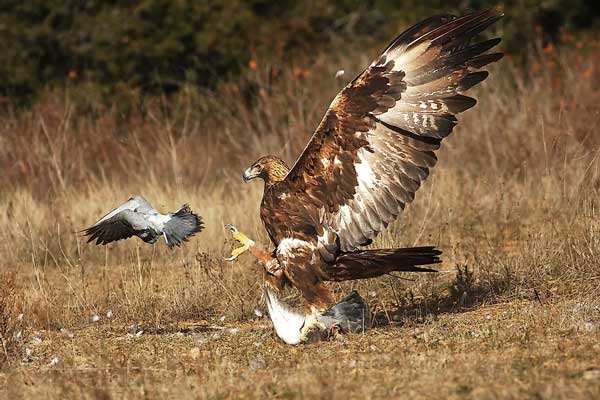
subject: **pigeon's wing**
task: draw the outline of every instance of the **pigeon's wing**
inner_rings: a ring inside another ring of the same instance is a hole
[[[144,197],[140,195],[137,195],[132,197],[127,201],[132,203],[135,207],[135,211],[142,213],[157,213],[157,211]]]
[[[189,206],[185,204],[176,212],[170,215],[171,218],[164,224],[163,232],[167,245],[171,248],[178,246],[184,241],[194,234],[201,231],[204,227],[203,222],[201,217],[192,212]]]
[[[125,210],[134,211],[141,213],[155,213],[157,212],[147,200],[143,197],[139,195],[131,197],[127,201],[116,208],[112,210],[104,216],[97,222],[93,225],[97,225],[103,222],[112,218],[116,215]]]
[[[371,318],[371,314],[368,305],[363,298],[359,295],[357,291],[353,290],[348,296],[327,310],[319,317],[319,321],[324,323],[328,327],[336,325],[344,332],[358,333],[366,331],[370,328]]]
[[[96,240],[96,245],[100,244],[104,245],[111,242],[129,238],[137,232],[148,228],[148,222],[143,214],[129,209],[125,209],[115,213],[111,212],[109,217],[105,217],[91,227],[84,230],[84,235],[89,236],[88,243]]]

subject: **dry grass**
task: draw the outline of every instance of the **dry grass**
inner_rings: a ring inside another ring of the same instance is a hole
[[[23,327],[0,323],[3,339],[19,328],[31,333],[5,352],[0,394],[13,398],[49,396],[59,398],[333,397],[496,398],[591,398],[600,396],[600,227],[597,208],[599,181],[596,129],[600,121],[600,49],[595,42],[579,50],[545,49],[525,70],[505,59],[476,93],[480,104],[461,118],[461,125],[443,146],[437,169],[398,223],[376,241],[375,246],[436,245],[444,251],[443,271],[437,275],[395,277],[333,285],[337,297],[356,287],[367,298],[376,313],[376,328],[368,334],[297,348],[285,346],[274,337],[266,320],[253,315],[260,305],[259,275],[249,256],[233,266],[221,261],[232,245],[221,226],[229,221],[267,246],[267,240],[257,216],[261,186],[241,184],[240,171],[260,155],[274,152],[292,162],[342,83],[332,79],[338,67],[354,72],[368,59],[317,57],[307,74],[299,66],[277,70],[262,64],[240,83],[226,84],[216,94],[192,91],[148,105],[146,115],[122,123],[110,109],[95,119],[78,116],[67,97],[50,96],[35,109],[19,116],[4,116],[0,135],[0,253],[4,272],[14,275],[14,285],[2,284],[14,305],[0,309],[0,319],[15,321],[15,314],[24,313]],[[206,219],[207,229],[176,252],[131,241],[101,247],[87,245],[77,232],[133,193],[142,193],[164,211],[188,202]],[[258,94],[255,101],[244,100],[249,87]],[[145,332],[141,335],[129,334],[132,323]]]

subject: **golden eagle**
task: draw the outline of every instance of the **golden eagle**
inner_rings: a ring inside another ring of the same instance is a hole
[[[330,294],[324,282],[376,277],[394,271],[434,271],[418,266],[439,263],[440,252],[433,247],[369,250],[361,249],[390,224],[414,198],[415,194],[437,160],[435,152],[457,123],[456,115],[474,106],[477,100],[462,94],[488,77],[488,71],[477,71],[482,67],[502,58],[502,53],[485,53],[500,42],[500,38],[476,42],[475,37],[503,16],[496,10],[482,10],[460,17],[441,15],[426,19],[399,35],[370,66],[338,93],[303,152],[291,169],[278,157],[266,156],[259,159],[243,173],[244,181],[260,177],[264,182],[264,192],[260,208],[261,219],[275,248],[272,255],[255,251],[265,264],[270,281],[279,287],[289,285],[298,289],[313,311],[324,308],[330,301]],[[233,257],[250,248],[253,243],[238,231],[236,238],[245,244]]]

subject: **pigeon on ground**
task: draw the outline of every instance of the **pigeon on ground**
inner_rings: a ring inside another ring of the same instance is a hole
[[[334,337],[336,333],[363,333],[369,329],[371,320],[371,315],[369,307],[365,300],[354,290],[350,294],[317,317],[315,321],[310,320],[314,317],[293,308],[284,302],[269,286],[265,285],[263,289],[266,296],[267,307],[271,321],[276,333],[285,343],[293,345],[316,342]]]
[[[128,238],[135,235],[141,238],[144,242],[154,244],[162,235],[169,248],[179,245],[190,237],[204,228],[202,218],[191,211],[187,203],[178,210],[168,214],[161,214],[144,198],[138,195],[130,198],[127,202],[112,210],[93,225],[83,231],[85,236],[89,236],[88,243],[96,240],[96,245],[108,243]]]

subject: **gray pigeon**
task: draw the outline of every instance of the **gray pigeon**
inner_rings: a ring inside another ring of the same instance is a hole
[[[201,231],[204,227],[201,217],[193,213],[187,204],[183,205],[180,209],[173,213],[161,214],[144,198],[138,195],[130,198],[127,202],[111,211],[92,226],[83,231],[85,236],[89,236],[88,243],[96,240],[96,245],[105,244],[127,238],[136,235],[147,243],[155,243],[162,235],[170,249],[177,246],[194,234]]]
[[[263,289],[266,295],[267,306],[270,318],[276,333],[287,344],[295,345],[303,343],[311,343],[331,337],[333,332],[348,333],[363,333],[370,328],[371,315],[368,304],[356,291],[352,291],[349,295],[317,317],[316,324],[310,324],[310,329],[306,330],[307,324],[312,316],[308,316],[284,303],[269,286],[265,285]]]

